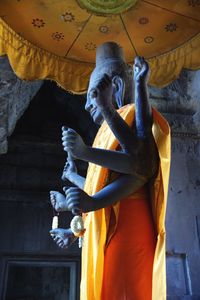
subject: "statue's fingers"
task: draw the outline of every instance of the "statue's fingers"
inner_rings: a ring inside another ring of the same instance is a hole
[[[62,140],[63,138],[63,140],[67,138],[76,138],[78,135],[78,133],[74,131],[72,132],[70,132],[68,131],[67,135],[63,136]]]
[[[68,133],[70,134],[74,133],[72,134],[77,134],[77,133],[74,129],[70,128],[68,128]]]
[[[75,215],[81,215],[81,209],[78,207],[73,207],[71,210],[72,214]]]
[[[66,126],[62,126],[62,131],[64,131],[68,130],[68,127]]]
[[[61,237],[60,236],[56,236],[54,237],[53,238],[53,239],[56,243],[60,241]]]
[[[69,197],[70,193],[74,192],[78,192],[79,188],[75,187],[72,187],[68,188],[64,187],[63,190],[65,193],[66,199]]]
[[[74,145],[75,144],[67,144],[64,148],[63,146],[64,151],[69,152],[67,153],[71,153],[72,149],[73,151]]]
[[[77,133],[69,133],[65,135],[63,135],[62,140],[64,142],[69,139],[76,139],[78,135]]]
[[[64,151],[69,152],[73,149],[70,147],[64,147]]]
[[[64,244],[63,243],[63,238],[59,238],[61,239],[57,240],[57,244],[60,245]]]
[[[68,206],[69,210],[73,210],[72,209],[74,205],[76,206],[78,205],[79,207],[80,203],[80,197],[78,196],[79,197],[75,196],[71,196],[73,197],[67,197],[66,200],[67,208]]]
[[[69,193],[69,191],[79,190],[79,188],[77,187],[69,187],[71,188],[67,189]]]
[[[62,133],[62,137],[64,137],[68,134],[68,130],[63,130]]]
[[[80,215],[81,213],[81,212],[80,208],[76,207],[78,208],[73,208],[72,211],[73,214],[76,215]]]
[[[74,205],[79,205],[80,203],[80,197],[78,196],[79,197],[75,196],[71,196],[73,197],[68,197],[66,198],[67,204],[70,210],[71,210],[71,206]]]
[[[67,203],[69,210],[71,211],[76,208],[76,209],[80,209],[80,201],[76,200],[78,199],[75,199],[71,200],[68,202]]]
[[[71,139],[72,140],[68,140],[62,143],[63,147],[69,147],[74,145],[75,143],[75,141]]]
[[[66,185],[65,187],[64,185],[63,190],[65,193],[66,195],[66,191],[69,189]]]
[[[64,145],[64,150],[66,151],[70,150],[69,151],[73,150],[74,146],[74,143],[70,142],[71,143],[66,143],[65,147]]]
[[[66,137],[66,139],[64,139],[62,143],[63,147],[68,145],[66,144],[68,143],[76,143],[76,137]]]
[[[58,235],[59,233],[59,229],[53,229],[49,231],[51,233],[49,234]]]
[[[75,198],[71,198],[67,201],[67,205],[69,209],[70,210],[71,210],[74,215],[79,215],[81,214],[81,210],[80,203],[79,199]]]
[[[63,245],[63,241],[59,241],[61,242],[57,243],[58,247],[62,248],[64,244]]]
[[[50,199],[54,199],[55,195],[55,191],[50,191]]]
[[[63,245],[60,247],[63,249],[68,249],[70,245],[70,243],[68,241],[67,243],[63,242]]]
[[[68,130],[64,130],[63,129],[62,134],[63,137],[70,134],[77,134],[76,131],[71,128],[66,129]]]
[[[135,66],[136,66],[140,67],[141,65],[141,58],[142,57],[138,56],[136,58],[135,56],[134,65]]]
[[[142,72],[145,73],[146,71],[146,74],[149,70],[149,65],[144,59],[142,66]]]
[[[64,186],[63,191],[64,191],[66,196],[67,196],[67,194],[71,193],[69,192],[73,192],[77,191],[78,193],[79,189],[78,187],[71,187],[66,189]]]
[[[74,190],[70,191],[66,194],[66,199],[72,197],[80,197],[80,192],[76,190],[72,191]]]
[[[80,201],[76,198],[69,198],[71,199],[67,200],[67,205],[70,211],[71,210],[75,208],[81,209],[80,208]]]
[[[58,244],[64,240],[60,237],[56,239],[56,243]]]

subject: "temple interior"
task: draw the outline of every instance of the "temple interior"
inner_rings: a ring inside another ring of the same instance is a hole
[[[139,55],[146,58],[152,71],[148,86],[150,104],[158,110],[167,120],[171,129],[171,163],[166,218],[166,258],[167,300],[200,300],[200,294],[200,104],[200,1],[196,0],[181,1],[143,0],[124,1],[52,0],[22,1],[2,0],[0,4],[0,226],[1,230],[0,249],[0,300],[80,300],[81,252],[77,241],[67,249],[59,249],[49,234],[54,213],[49,198],[49,191],[63,192],[63,186],[71,186],[70,181],[63,182],[61,178],[67,155],[62,146],[62,126],[73,128],[83,139],[87,145],[91,145],[98,130],[89,113],[85,111],[86,93],[90,75],[94,67],[96,49],[104,42],[113,41],[122,46],[128,63],[132,65],[135,57]],[[59,215],[59,227],[68,228],[73,214],[68,211]],[[86,175],[88,163],[76,159],[77,171],[82,176]]]
[[[0,245],[1,285],[2,299],[78,299],[80,274],[80,250],[76,243],[67,250],[61,250],[53,242],[49,234],[52,220],[52,210],[49,200],[49,190],[57,190],[62,192],[63,183],[60,178],[66,157],[60,141],[61,135],[61,127],[65,125],[73,128],[83,136],[86,143],[91,145],[97,131],[96,127],[92,121],[89,114],[84,110],[85,96],[77,96],[67,93],[55,83],[50,81],[25,82],[16,77],[10,68],[6,56],[0,62],[2,68],[0,86],[0,103],[4,118],[0,119],[1,132],[0,181],[0,202],[2,237]],[[172,159],[166,220],[167,234],[167,275],[168,299],[199,299],[200,291],[198,276],[200,272],[200,209],[199,202],[200,180],[199,175],[200,163],[199,159],[200,155],[200,109],[199,88],[200,71],[189,71],[185,70],[181,73],[180,78],[165,88],[159,89],[150,87],[150,95],[151,103],[157,107],[169,121],[172,131]],[[71,213],[67,212],[59,220],[60,224],[66,227],[70,221]],[[87,164],[79,161],[78,166],[79,172],[84,175],[87,169]],[[197,298],[188,298],[192,294]]]

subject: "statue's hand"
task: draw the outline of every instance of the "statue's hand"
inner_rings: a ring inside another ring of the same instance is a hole
[[[79,158],[81,159],[85,152],[86,154],[87,150],[87,147],[80,136],[77,132],[70,128],[62,127],[62,138],[64,150],[65,151],[69,153],[67,154],[75,158]]]
[[[82,190],[77,187],[71,187],[69,188],[63,188],[64,192],[65,192],[67,204],[68,208],[72,211],[72,213],[76,215],[81,213],[82,212],[87,212],[95,210],[95,204],[94,199]]]
[[[96,87],[91,89],[89,92],[89,96],[91,99],[91,100],[95,101],[98,108],[103,109],[109,107],[111,104],[112,106],[112,96],[113,90],[112,81],[110,77],[106,74],[104,74],[102,78],[99,81]]]
[[[51,235],[53,239],[60,248],[66,249],[74,243],[77,238],[73,233],[70,228],[68,229],[57,228],[50,231],[50,235]]]
[[[150,69],[148,64],[143,57],[136,56],[138,57],[135,58],[134,67],[134,78],[135,82],[142,82],[147,83],[150,75]]]
[[[77,170],[74,160],[70,157],[68,157],[67,161],[64,167],[62,176],[62,180],[66,180],[66,179],[70,181],[71,181],[71,175],[75,173],[77,174]]]

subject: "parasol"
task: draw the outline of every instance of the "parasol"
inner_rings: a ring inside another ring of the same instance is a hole
[[[95,65],[95,50],[102,43],[108,41],[115,41],[123,47],[127,62],[132,63],[136,55],[144,56],[149,62],[151,69],[150,84],[159,87],[165,86],[178,77],[182,68],[196,69],[200,67],[200,0],[110,0],[37,0],[33,1],[27,0],[1,0],[0,5],[0,55],[7,54],[13,69],[20,78],[28,80],[51,78],[67,90],[76,93],[82,93],[86,91],[90,74]]]

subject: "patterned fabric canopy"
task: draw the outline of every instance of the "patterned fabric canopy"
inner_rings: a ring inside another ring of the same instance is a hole
[[[151,68],[150,84],[160,87],[166,85],[176,78],[183,67],[193,69],[200,68],[200,0],[106,0],[33,0],[0,0],[0,55],[7,54],[14,70],[19,77],[28,80],[48,78],[56,81],[67,90],[77,93],[82,93],[86,90],[90,74],[95,62],[95,54],[97,46],[106,41],[115,41],[123,47],[127,62],[132,63],[136,55],[144,56],[149,61]]]

